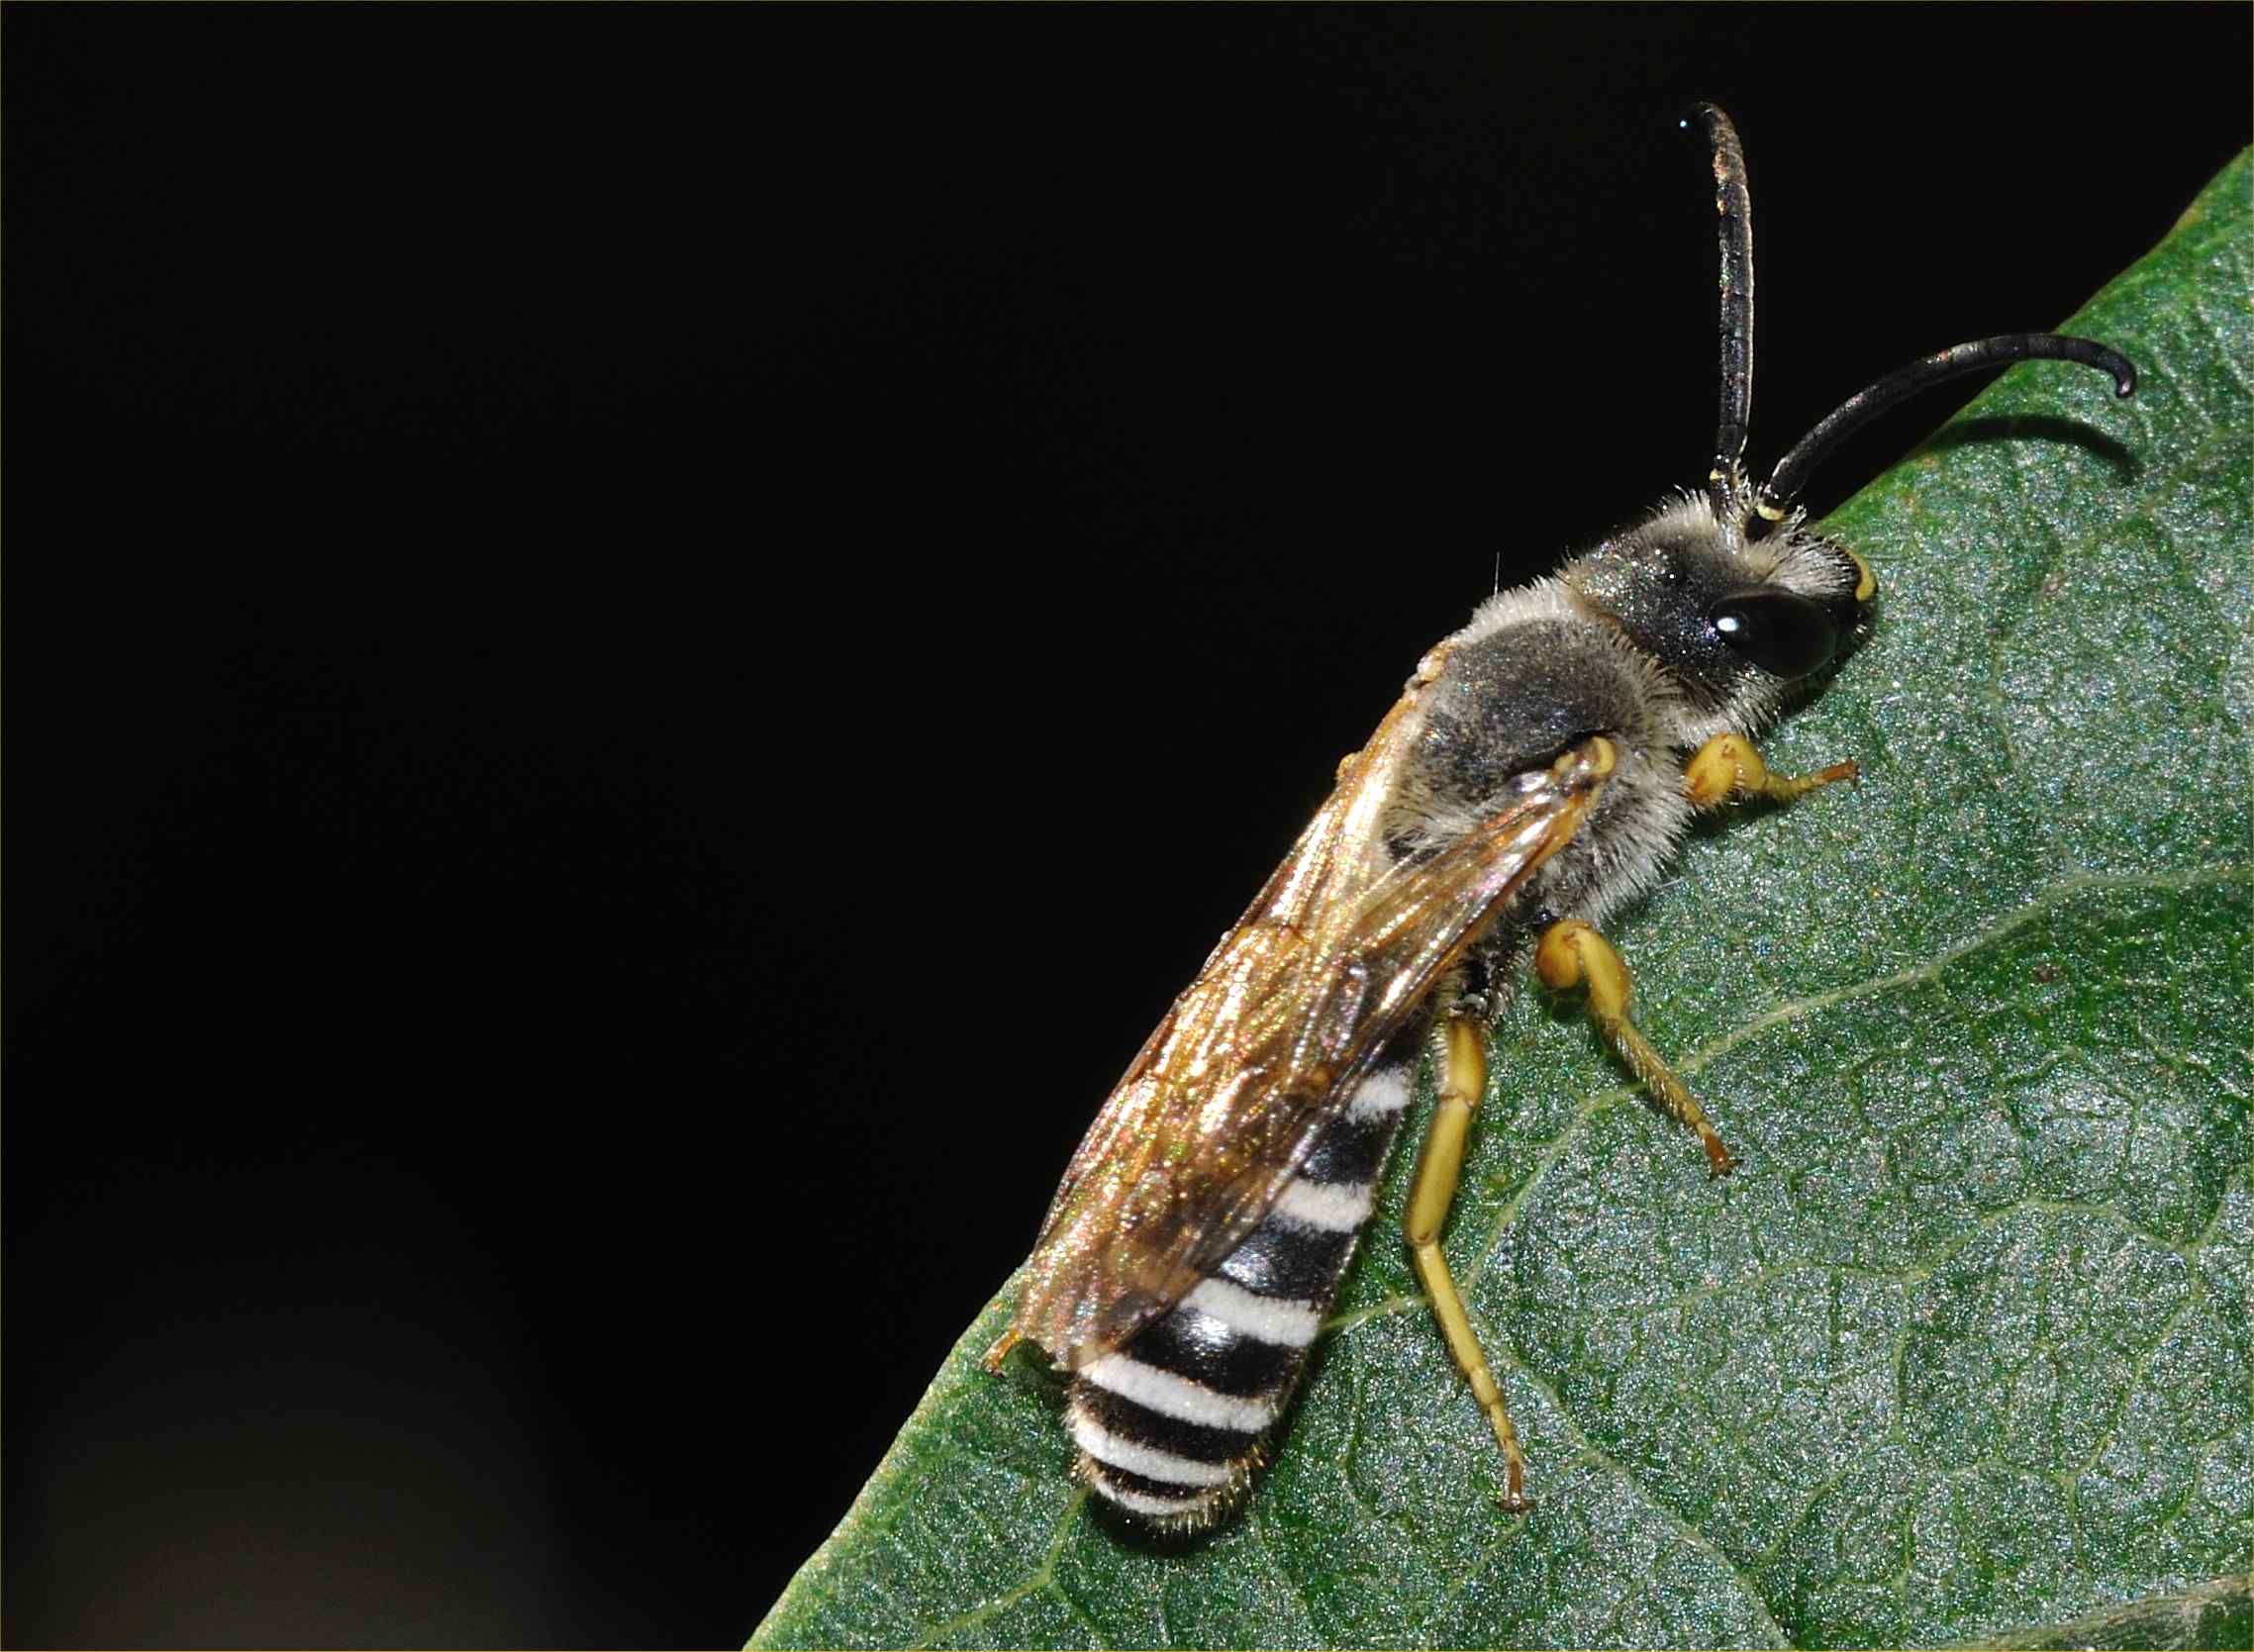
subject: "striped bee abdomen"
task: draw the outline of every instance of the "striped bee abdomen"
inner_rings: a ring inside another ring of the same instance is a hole
[[[1101,1497],[1144,1522],[1175,1529],[1204,1525],[1225,1509],[1249,1480],[1261,1438],[1287,1405],[1371,1210],[1380,1173],[1410,1098],[1411,1063],[1375,1071],[1322,1135],[1265,1219],[1186,1298],[1120,1348],[1090,1363],[1074,1377],[1067,1405],[1067,1427],[1081,1452],[1076,1471]]]

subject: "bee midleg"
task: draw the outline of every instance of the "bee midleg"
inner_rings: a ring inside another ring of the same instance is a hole
[[[1628,970],[1617,951],[1592,925],[1579,920],[1566,920],[1548,925],[1537,943],[1534,960],[1536,971],[1548,986],[1561,990],[1586,982],[1590,1017],[1650,1093],[1679,1120],[1697,1132],[1715,1174],[1727,1175],[1735,1164],[1696,1098],[1629,1019],[1627,1008],[1631,987]]]
[[[1495,1432],[1507,1464],[1504,1506],[1518,1512],[1529,1506],[1522,1494],[1524,1457],[1499,1387],[1489,1367],[1438,1242],[1459,1184],[1469,1124],[1485,1090],[1487,1075],[1483,1035],[1476,1021],[1461,1014],[1450,1014],[1443,1023],[1438,1099],[1420,1157],[1405,1219],[1405,1233],[1415,1265],[1451,1351]]]
[[[1104,1500],[1146,1522],[1174,1530],[1209,1524],[1240,1494],[1258,1464],[1262,1439],[1288,1404],[1372,1208],[1383,1163],[1409,1103],[1417,1040],[1406,1038],[1360,1085],[1316,1140],[1267,1215],[1188,1295],[1127,1342],[1076,1373],[1067,1402],[1066,1425],[1081,1454],[1076,1472]]]
[[[1858,779],[1860,767],[1851,758],[1807,775],[1785,776],[1771,772],[1750,739],[1737,733],[1723,733],[1709,740],[1690,758],[1685,768],[1685,784],[1693,806],[1704,810],[1740,797],[1761,797],[1787,803],[1824,785]]]

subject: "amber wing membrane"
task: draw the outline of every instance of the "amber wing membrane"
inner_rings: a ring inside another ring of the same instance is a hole
[[[1491,821],[1427,859],[1396,863],[1380,839],[1379,825],[1421,725],[1415,688],[1392,711],[1243,918],[1223,939],[1127,1071],[1072,1159],[1027,1272],[1014,1328],[1074,1369],[1125,1343],[1143,1323],[1179,1300],[1265,1216],[1325,1121],[1500,904],[1578,827],[1603,771],[1571,754],[1554,768],[1519,777]]]

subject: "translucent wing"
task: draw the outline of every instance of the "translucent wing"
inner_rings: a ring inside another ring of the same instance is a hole
[[[1611,764],[1580,747],[1549,769],[1519,777],[1490,822],[1425,858],[1395,862],[1378,830],[1422,724],[1415,687],[1390,713],[1242,920],[1223,939],[1127,1071],[1072,1160],[1028,1269],[1015,1328],[1074,1369],[1121,1345],[1150,1318],[1182,1298],[1264,1217],[1319,1133],[1381,1050],[1508,896],[1575,831]]]

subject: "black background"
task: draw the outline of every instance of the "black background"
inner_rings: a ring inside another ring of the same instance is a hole
[[[1315,10],[53,9],[5,9],[7,725],[5,1635],[13,1644],[735,1644],[844,1507],[947,1348],[1028,1247],[1057,1172],[1105,1091],[1429,644],[1485,595],[1704,473],[1714,422],[1713,211],[1704,150],[1674,121],[1700,95],[1739,118],[1761,230],[1756,462],[1879,371],[1961,337],[2055,324],[2155,240],[2249,133],[2245,9]],[[1816,478],[1814,505],[1837,501],[1948,412],[1947,392],[1873,430]]]

